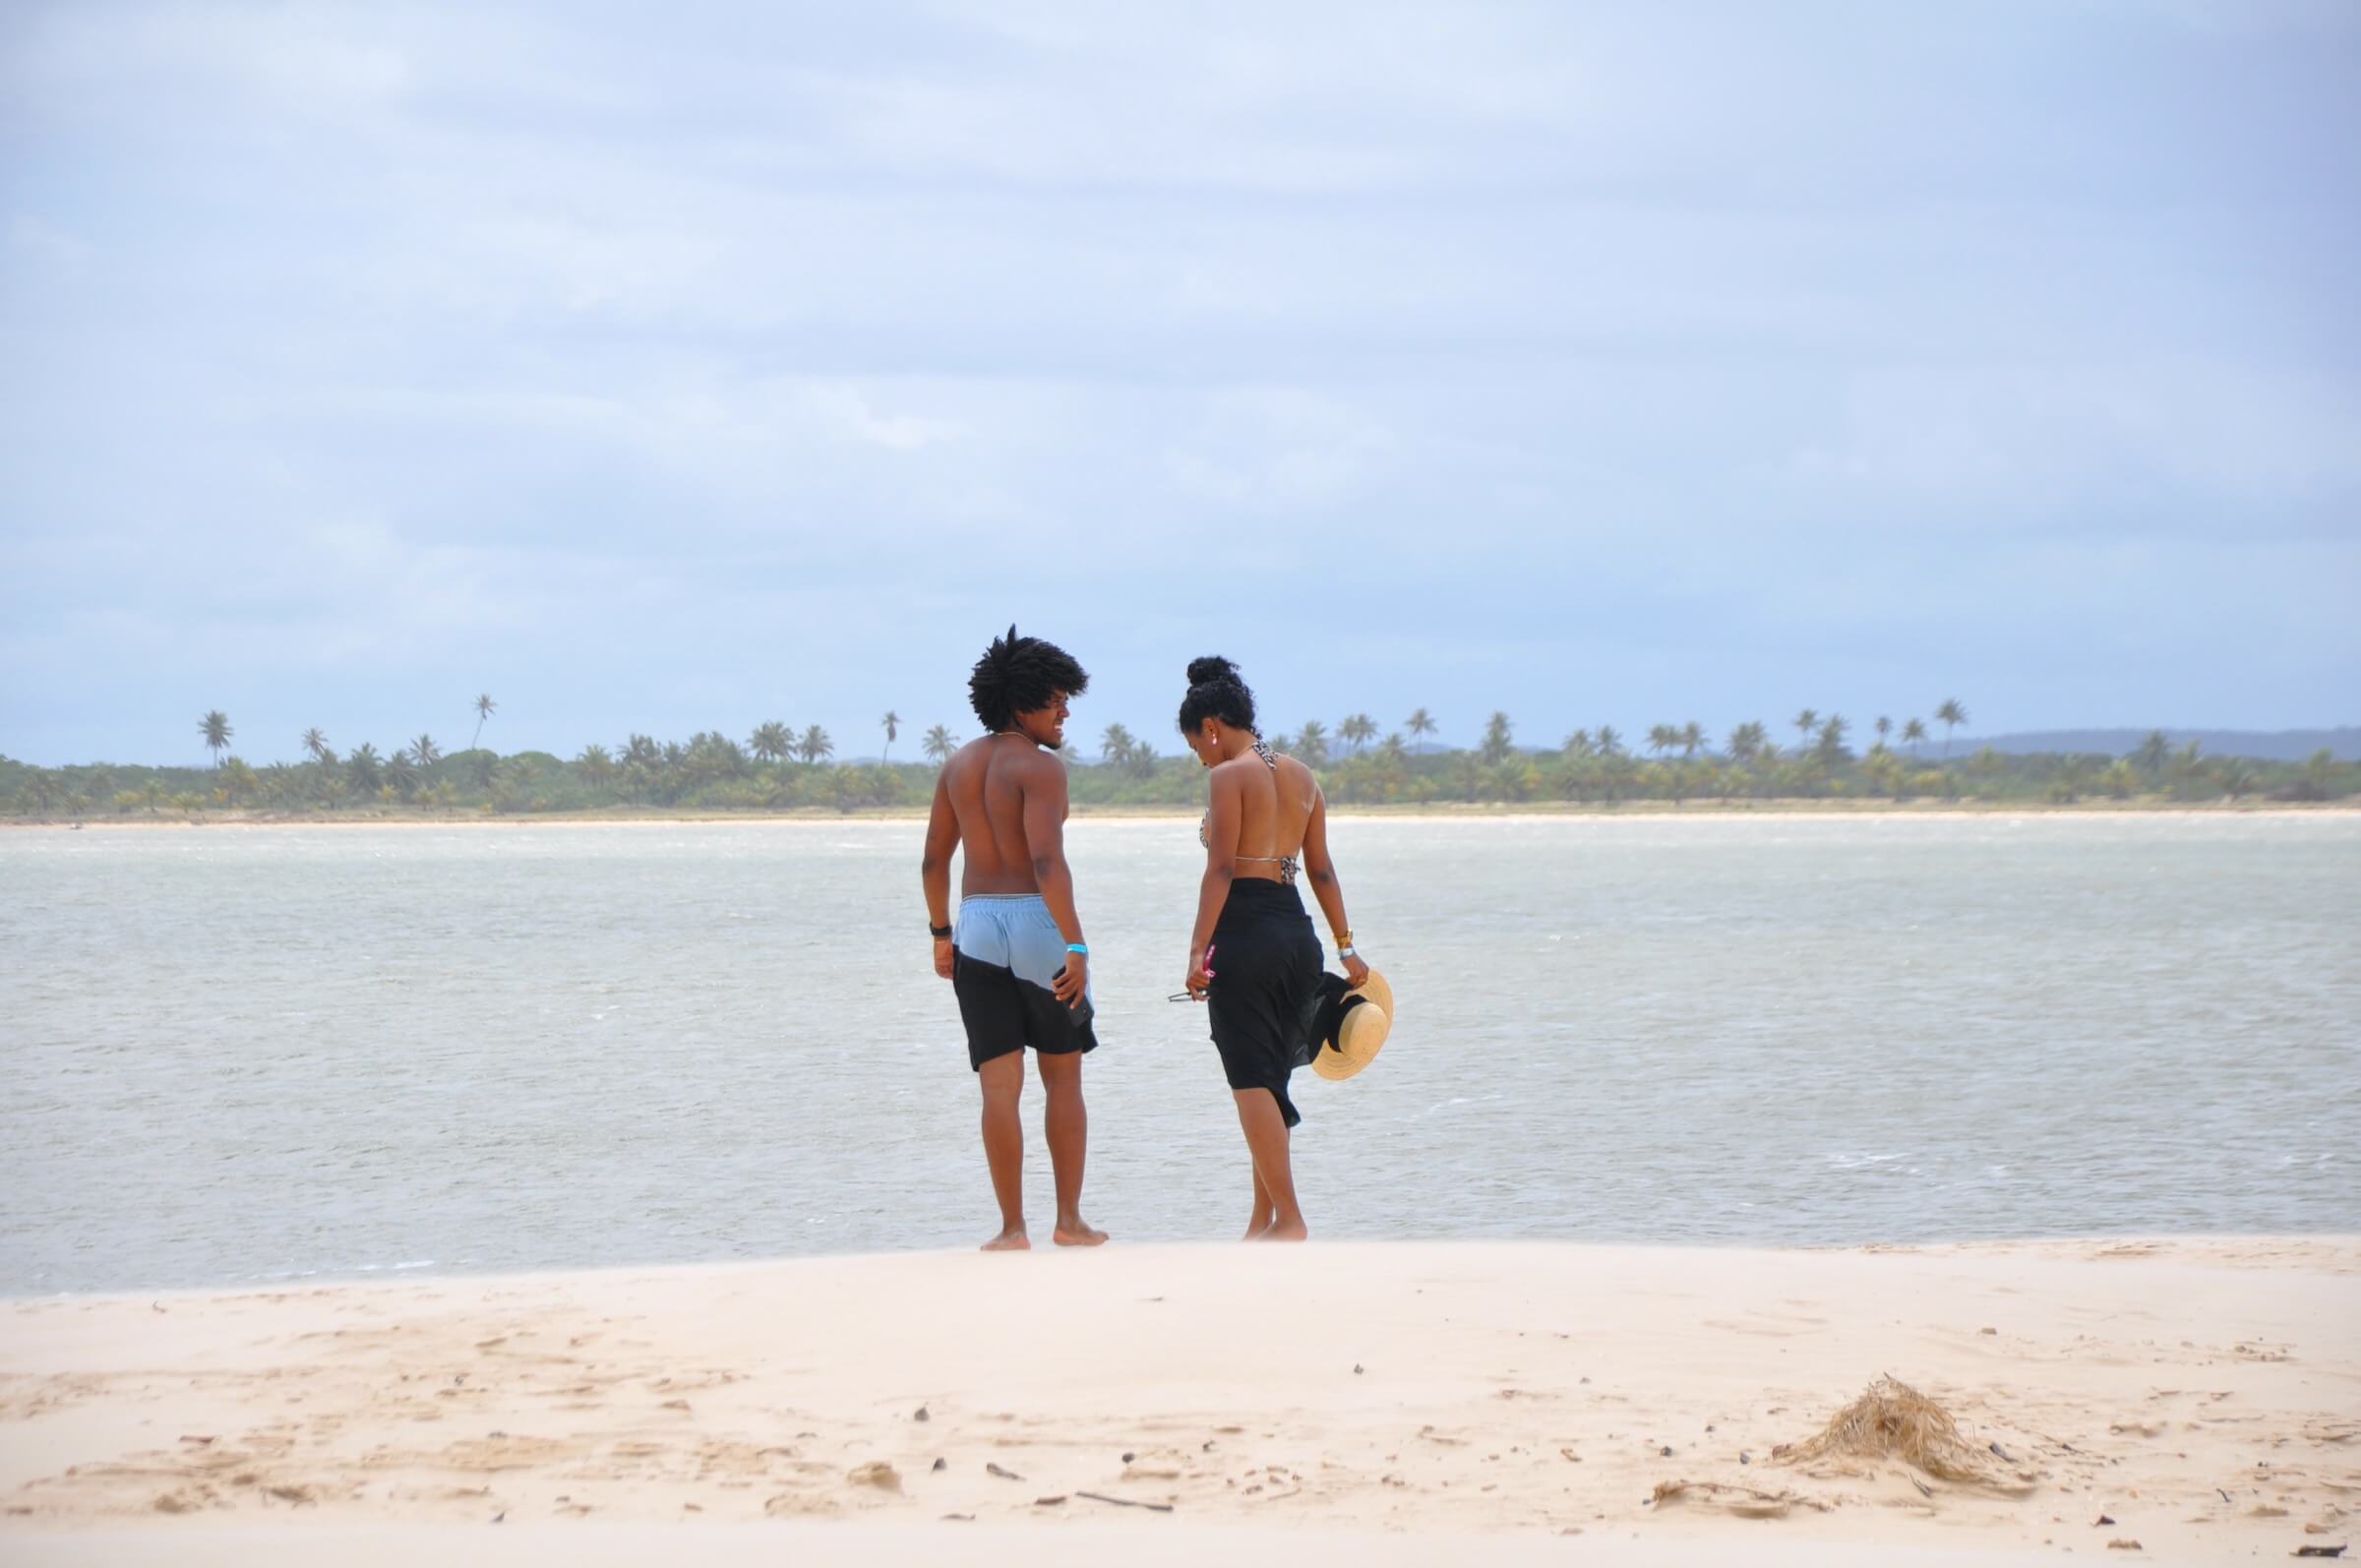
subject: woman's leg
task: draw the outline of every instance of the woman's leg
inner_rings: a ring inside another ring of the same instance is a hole
[[[1253,1169],[1253,1201],[1247,1229],[1241,1240],[1257,1240],[1272,1223],[1274,1207],[1258,1167]]]
[[[1253,1238],[1268,1240],[1303,1240],[1308,1235],[1293,1184],[1289,1153],[1289,1130],[1275,1097],[1265,1088],[1234,1090],[1241,1127],[1251,1155],[1259,1193],[1267,1196],[1272,1207],[1272,1222]]]

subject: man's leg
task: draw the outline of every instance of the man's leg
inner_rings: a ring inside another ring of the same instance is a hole
[[[1022,1180],[1023,1145],[1018,1104],[1024,1081],[1024,1051],[1019,1048],[985,1061],[977,1071],[982,1098],[981,1130],[994,1189],[1001,1214],[1001,1233],[983,1245],[983,1250],[1021,1250],[1030,1247],[1023,1217]]]
[[[1087,1139],[1087,1115],[1081,1084],[1082,1053],[1038,1054],[1038,1066],[1046,1091],[1045,1124],[1054,1173],[1058,1211],[1053,1234],[1054,1242],[1062,1245],[1096,1245],[1107,1239],[1105,1233],[1092,1228],[1080,1217],[1079,1196],[1083,1181]]]
[[[1308,1234],[1293,1184],[1289,1151],[1289,1130],[1275,1097],[1265,1088],[1234,1090],[1241,1127],[1251,1155],[1258,1188],[1272,1203],[1273,1221],[1253,1238],[1268,1240],[1302,1240]]]

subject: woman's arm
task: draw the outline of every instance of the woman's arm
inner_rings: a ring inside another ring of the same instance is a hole
[[[1206,986],[1205,952],[1234,877],[1234,864],[1242,823],[1241,792],[1234,762],[1211,770],[1209,788],[1210,799],[1207,822],[1207,864],[1201,880],[1199,902],[1189,943],[1185,987],[1192,992],[1201,992]]]
[[[1325,837],[1325,795],[1316,789],[1305,830],[1302,853],[1304,872],[1340,948],[1351,944],[1351,930],[1339,879]],[[1366,978],[1367,967],[1356,952],[1343,957],[1348,979],[1356,987]]]

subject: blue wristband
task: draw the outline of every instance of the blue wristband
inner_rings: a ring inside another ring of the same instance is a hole
[[[1089,949],[1085,943],[1073,942],[1065,944],[1068,952],[1080,954],[1087,956]]]

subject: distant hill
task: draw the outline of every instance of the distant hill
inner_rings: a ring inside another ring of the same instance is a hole
[[[2178,750],[2193,739],[2200,743],[2201,754],[2301,762],[2325,747],[2338,759],[2361,759],[2361,727],[2267,732],[2197,729],[2160,726],[2169,744]],[[2019,733],[1985,737],[1956,736],[1951,749],[1955,759],[1987,746],[2002,754],[2072,753],[2125,756],[2145,742],[2149,729],[2092,729]],[[1941,746],[1939,736],[1920,753],[1939,756]]]

